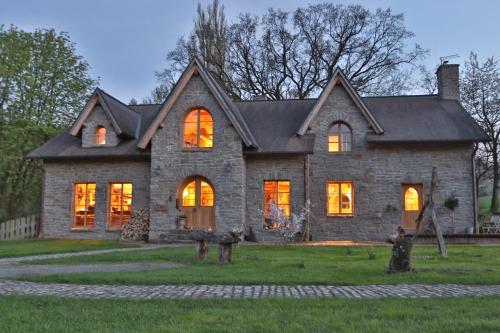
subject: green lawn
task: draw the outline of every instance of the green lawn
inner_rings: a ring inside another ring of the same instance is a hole
[[[319,299],[203,300],[108,300],[66,299],[50,297],[1,296],[0,301],[0,331],[5,333],[12,332],[182,332],[364,332],[496,332],[500,331],[500,298],[407,299],[361,300]]]
[[[40,239],[26,239],[28,240],[0,241],[0,258],[28,256],[32,255],[82,251],[97,250],[135,246],[138,245],[125,244],[114,241],[81,240]]]
[[[286,248],[280,246],[244,245],[234,248],[232,265],[222,266],[217,265],[217,247],[211,244],[208,261],[198,261],[194,259],[194,244],[143,251],[133,251],[125,253],[114,253],[83,257],[44,261],[39,263],[97,263],[120,262],[147,262],[170,261],[184,263],[185,267],[142,272],[86,273],[20,277],[26,280],[56,282],[103,284],[289,284],[329,284],[344,285],[377,284],[420,283],[500,284],[500,263],[499,246],[448,245],[449,258],[441,258],[438,254],[436,246],[415,246],[413,264],[416,272],[403,274],[386,274],[385,272],[391,253],[391,246],[359,247],[346,247],[324,246],[319,247],[301,246],[290,246]],[[368,251],[372,251],[376,259],[369,259]]]

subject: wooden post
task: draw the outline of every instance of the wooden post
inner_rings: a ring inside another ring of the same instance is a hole
[[[231,263],[232,257],[232,243],[219,243],[219,264],[224,265],[228,263]]]
[[[438,222],[437,215],[435,211],[434,194],[437,187],[437,168],[433,167],[432,171],[431,188],[429,195],[418,216],[416,222],[416,228],[413,240],[417,239],[418,232],[425,215],[427,215],[430,222],[433,226],[435,230],[438,243],[438,247],[441,255],[444,257],[448,257],[447,251],[445,245],[444,238],[440,226]]]
[[[196,258],[201,260],[205,260],[207,257],[209,248],[208,245],[208,241],[204,239],[202,240],[198,240],[196,244]]]

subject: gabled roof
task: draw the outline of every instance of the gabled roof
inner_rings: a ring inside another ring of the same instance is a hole
[[[336,67],[329,82],[320,95],[308,116],[298,131],[297,134],[301,136],[305,134],[312,122],[334,88],[337,84],[341,84],[365,117],[377,135],[385,132],[382,127],[378,122],[369,109],[364,103],[360,96],[352,86],[350,82],[340,68]]]
[[[168,113],[175,103],[177,99],[188,83],[192,76],[198,74],[205,83],[240,136],[246,146],[249,147],[257,148],[258,144],[249,129],[243,118],[234,104],[223,90],[215,81],[206,69],[203,63],[198,57],[194,57],[183,73],[178,81],[161,107],[157,117],[144,134],[138,144],[138,148],[145,149],[151,140],[154,134],[160,126]]]
[[[134,111],[117,99],[98,88],[96,88],[91,97],[82,111],[68,133],[74,136],[78,136],[82,127],[96,105],[99,104],[103,109],[110,121],[117,135],[124,135],[133,138],[138,138],[139,134],[141,119],[141,115]]]

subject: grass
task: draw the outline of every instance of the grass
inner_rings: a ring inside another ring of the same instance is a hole
[[[125,244],[116,241],[86,240],[72,240],[50,239],[28,239],[26,240],[0,241],[0,258],[29,256],[33,255],[85,251],[135,246],[137,245]]]
[[[391,246],[355,247],[327,247],[291,246],[284,248],[279,246],[243,245],[234,249],[232,264],[224,266],[217,265],[217,249],[213,244],[210,248],[208,261],[198,261],[194,259],[194,245],[187,245],[142,251],[133,251],[125,253],[113,253],[91,256],[40,261],[39,263],[56,263],[60,264],[89,263],[161,262],[168,261],[183,263],[186,267],[140,272],[125,272],[82,273],[39,276],[25,276],[18,279],[35,281],[96,284],[141,284],[145,285],[168,284],[291,284],[331,284],[340,285],[422,283],[432,284],[443,283],[478,284],[500,284],[500,263],[499,248],[494,246],[448,245],[449,258],[440,258],[436,246],[419,245],[414,247],[412,264],[416,271],[412,273],[400,274],[385,274],[391,252]]]
[[[87,332],[276,332],[446,332],[498,332],[500,328],[500,298],[483,297],[479,298],[429,299],[344,300],[340,299],[302,299],[218,300],[110,300],[68,299],[49,297],[3,296],[0,299],[0,311],[2,318],[0,325],[0,332],[66,332],[70,331]]]

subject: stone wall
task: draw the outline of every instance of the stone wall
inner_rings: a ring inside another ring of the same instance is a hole
[[[304,205],[304,155],[278,156],[255,156],[249,155],[246,159],[247,176],[246,181],[246,221],[248,226],[252,227],[259,241],[277,240],[277,236],[276,232],[263,229],[263,220],[264,180],[290,180],[291,208],[291,213],[298,213]]]
[[[163,121],[164,126],[157,131],[152,140],[151,149],[151,239],[166,236],[177,227],[177,219],[179,212],[176,202],[181,184],[187,177],[198,176],[204,177],[214,186],[215,198],[215,214],[217,231],[227,231],[243,223],[245,211],[245,170],[242,149],[242,141],[222,109],[208,88],[199,76],[193,76]],[[195,107],[203,107],[211,113],[214,123],[213,148],[205,150],[186,150],[182,148],[182,132],[184,119],[187,113]]]
[[[97,160],[95,161],[55,162],[45,161],[44,166],[44,186],[42,220],[42,237],[76,238],[89,239],[119,239],[120,232],[107,230],[108,187],[111,182],[131,182],[133,186],[133,209],[149,206],[150,161],[121,161]],[[73,219],[73,199],[74,185],[78,182],[96,182],[96,202],[94,228],[90,231],[71,231]]]
[[[437,166],[439,184],[435,199],[437,206],[438,219],[445,233],[462,232],[473,224],[473,200],[470,156],[472,152],[472,144],[454,145],[386,145],[372,145],[367,143],[365,139],[367,133],[371,133],[368,123],[346,92],[341,86],[337,86],[333,91],[312,123],[311,130],[316,136],[314,150],[311,160],[310,187],[313,219],[311,228],[314,239],[352,239],[356,240],[385,239],[402,221],[401,185],[405,183],[422,183],[426,195],[430,189],[432,167]],[[350,217],[339,216],[335,217],[326,215],[326,181],[352,181],[354,185],[354,216]],[[351,152],[327,153],[327,130],[334,121],[345,121],[353,128],[353,147]],[[446,199],[453,194],[459,199],[459,206],[453,214],[443,206]]]
[[[100,105],[96,105],[86,120],[83,127],[82,132],[82,147],[94,147],[115,146],[119,143],[119,139],[109,119],[104,111]],[[102,126],[106,128],[106,136],[104,145],[100,145],[96,144],[96,131],[98,126]]]

